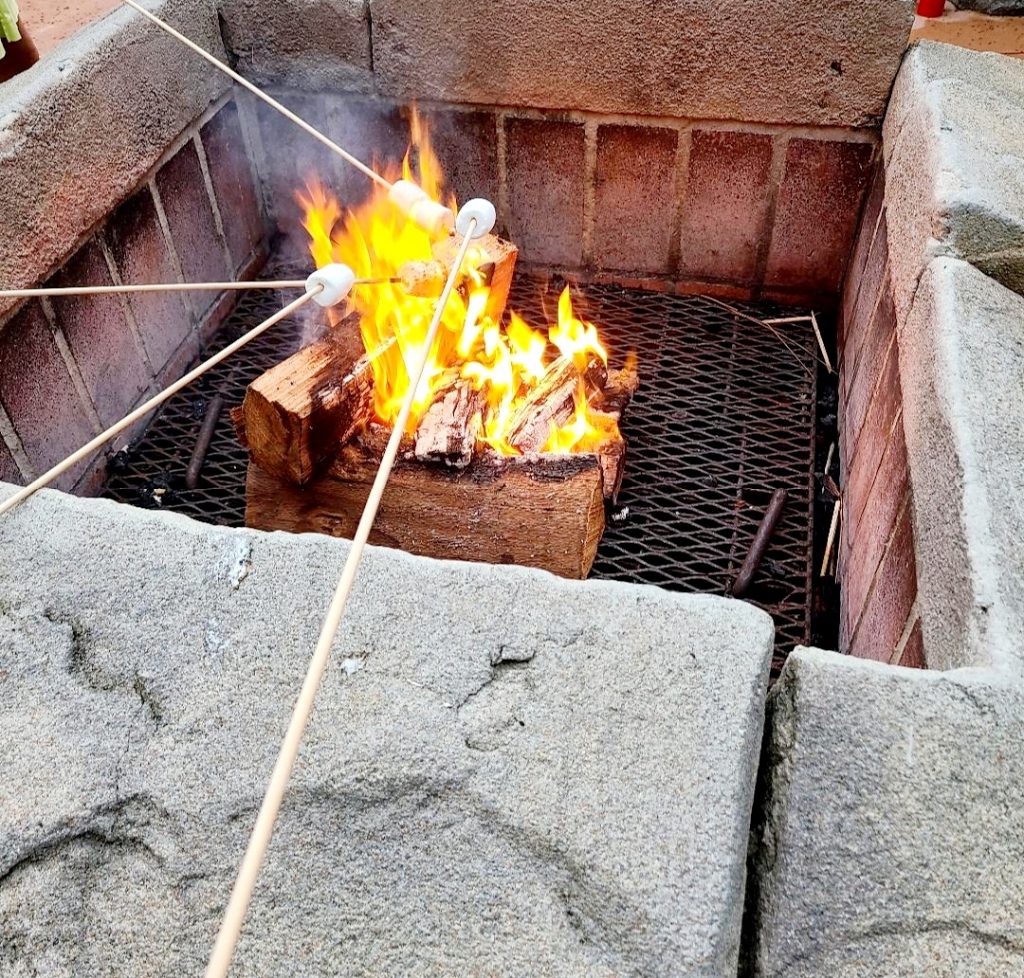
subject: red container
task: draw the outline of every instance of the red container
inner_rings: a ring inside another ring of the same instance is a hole
[[[924,17],[933,18],[941,17],[944,11],[945,0],[918,0],[917,14]]]

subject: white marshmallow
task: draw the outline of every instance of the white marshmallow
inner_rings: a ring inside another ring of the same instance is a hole
[[[389,199],[411,220],[432,236],[451,232],[455,222],[455,216],[451,210],[443,205],[432,200],[424,190],[411,181],[399,180],[394,183],[389,191]]]
[[[432,236],[438,236],[450,233],[455,225],[455,216],[451,209],[426,198],[416,202],[408,213],[410,219]]]
[[[323,288],[313,296],[313,301],[323,307],[335,306],[351,293],[356,277],[355,273],[349,266],[339,263],[334,263],[327,265],[311,274],[306,281],[306,291],[313,292],[319,285]]]
[[[459,211],[455,224],[456,231],[465,238],[469,234],[471,223],[475,218],[476,224],[470,236],[474,239],[482,238],[492,230],[496,221],[496,213],[494,205],[488,200],[481,198],[475,198],[466,202]]]

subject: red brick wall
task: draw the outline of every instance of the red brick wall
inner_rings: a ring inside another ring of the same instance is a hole
[[[907,666],[924,667],[924,657],[916,598],[917,587],[912,524],[912,498],[903,428],[896,325],[889,270],[883,168],[879,163],[875,169],[843,291],[839,321],[840,381],[840,456],[843,475],[843,518],[839,557],[839,573],[842,586],[840,649],[854,655]]]
[[[824,308],[835,307],[877,143],[872,130],[705,122],[689,120],[437,105],[421,109],[432,126],[433,144],[458,199],[489,195],[499,209],[499,230],[520,245],[522,262],[594,279],[742,298],[766,297]],[[359,203],[369,190],[367,179],[311,142],[296,139],[293,124],[261,106],[254,107],[262,144],[261,169],[281,232],[294,233],[300,226],[293,193],[313,174],[335,187],[344,207]],[[348,95],[318,96],[286,91],[277,94],[282,100],[364,159],[401,160],[408,144],[408,122],[397,103]]]
[[[156,294],[29,300],[0,317],[0,479],[22,483],[34,478],[179,375],[223,319],[233,297],[218,301],[217,293]],[[258,184],[235,104],[229,101],[208,113],[179,137],[138,188],[107,217],[56,270],[39,268],[39,284],[55,286],[130,284],[239,277],[263,260],[267,231]],[[101,484],[105,454],[58,479],[58,487],[87,493]]]

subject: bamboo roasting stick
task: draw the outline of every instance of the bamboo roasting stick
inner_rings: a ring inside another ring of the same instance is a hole
[[[216,291],[271,290],[306,289],[307,279],[295,280],[283,280],[232,281],[226,282],[130,284],[124,285],[18,289],[0,290],[0,299],[9,298],[61,297],[166,292]],[[397,283],[403,281],[397,277],[357,278],[353,285],[375,285]]]
[[[183,376],[177,381],[141,405],[35,480],[19,490],[0,504],[0,516],[10,510],[103,446],[118,434],[162,404],[202,375],[282,320],[286,318],[308,302],[324,288],[321,284],[301,296]]]
[[[404,435],[432,346],[436,340],[442,316],[465,258],[478,222],[472,217],[435,309],[408,391],[392,430],[381,462],[365,504],[286,732],[213,948],[206,972],[206,978],[226,978],[280,809],[337,631],[345,611],[356,574]]]
[[[384,188],[390,189],[393,184],[293,112],[165,22],[151,13],[134,0],[122,0],[126,4],[145,17],[162,30],[175,38],[244,88],[283,115],[325,146]]]

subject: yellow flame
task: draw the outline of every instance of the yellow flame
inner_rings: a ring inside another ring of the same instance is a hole
[[[494,322],[485,311],[490,293],[480,267],[488,260],[484,248],[470,247],[462,283],[451,295],[414,401],[409,430],[414,431],[437,390],[454,375],[466,378],[484,397],[482,441],[504,455],[519,453],[507,440],[517,408],[543,376],[557,354],[573,358],[580,370],[594,354],[608,362],[596,326],[575,317],[568,288],[558,298],[558,321],[544,334],[510,311],[507,326]],[[297,197],[303,209],[310,252],[318,268],[335,261],[350,265],[358,277],[397,277],[406,261],[431,261],[434,238],[406,218],[388,198],[386,190],[374,184],[369,199],[344,213],[336,198],[314,178]],[[409,296],[398,282],[352,290],[347,311],[358,315],[364,346],[374,356],[375,412],[380,421],[393,424],[409,389],[411,369],[421,355],[437,299]],[[412,144],[401,165],[383,173],[391,181],[401,176],[417,183],[433,198],[457,206],[453,196],[446,199],[442,169],[430,142],[428,124],[415,112],[411,121]],[[609,436],[608,418],[591,412],[581,391],[572,420],[552,433],[545,450],[557,452],[588,451]]]

